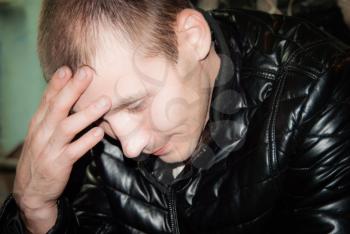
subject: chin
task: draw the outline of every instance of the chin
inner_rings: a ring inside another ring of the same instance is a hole
[[[172,158],[165,156],[161,157],[159,157],[163,162],[171,164],[175,163],[179,163],[185,160],[181,160]]]
[[[162,156],[159,156],[159,157],[163,162],[170,163],[180,163],[186,161],[189,157],[189,156],[187,157],[181,156],[177,154],[171,154],[170,152],[170,154]]]

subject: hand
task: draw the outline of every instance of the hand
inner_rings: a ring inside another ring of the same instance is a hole
[[[69,178],[74,163],[99,142],[103,138],[104,132],[100,127],[96,127],[90,130],[78,139],[72,142],[75,136],[87,127],[100,118],[110,109],[111,103],[107,97],[102,97],[90,106],[83,110],[74,114],[69,115],[70,110],[92,81],[92,72],[88,67],[81,68],[73,78],[70,69],[65,67],[60,69],[55,73],[50,81],[42,99],[41,103],[29,126],[29,130],[25,140],[23,150],[18,163],[14,185],[14,197],[21,211],[22,218],[30,232],[35,233],[46,233],[55,223],[57,216],[57,211],[56,202],[64,190]]]

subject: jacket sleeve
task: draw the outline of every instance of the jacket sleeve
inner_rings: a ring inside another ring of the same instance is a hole
[[[102,233],[106,234],[111,232],[116,233],[113,229],[110,219],[110,211],[106,197],[101,186],[100,180],[96,173],[96,167],[93,160],[88,166],[86,170],[84,181],[79,192],[72,201],[63,195],[58,201],[58,216],[55,225],[47,234],[73,234],[82,233],[86,234],[93,233]],[[10,195],[3,205],[0,212],[0,233],[5,234],[22,234],[26,233],[24,225],[20,217],[18,207],[12,195]]]
[[[345,58],[332,67],[331,71],[318,80],[310,91],[309,99],[305,102],[296,133],[292,156],[285,174],[285,178],[282,183],[286,194],[283,204],[284,211],[274,225],[277,229],[276,233],[307,234],[311,233],[324,234],[328,233],[337,234],[345,234],[350,233],[350,59]]]

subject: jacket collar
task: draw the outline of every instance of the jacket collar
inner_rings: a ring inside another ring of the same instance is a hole
[[[191,158],[191,165],[199,169],[207,169],[217,162],[222,160],[241,147],[244,142],[247,126],[246,99],[243,90],[240,86],[239,80],[241,55],[239,50],[240,46],[237,44],[232,32],[234,32],[234,23],[230,24],[224,33],[221,28],[228,26],[223,23],[214,19],[216,12],[203,12],[204,15],[212,31],[213,37],[215,44],[216,52],[220,55],[221,61],[221,66],[213,91],[208,122],[203,133],[203,140]],[[230,48],[228,45],[228,40],[230,43]]]

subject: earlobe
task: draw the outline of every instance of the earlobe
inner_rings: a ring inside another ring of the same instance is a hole
[[[209,26],[202,14],[200,12],[190,9],[186,9],[179,13],[177,20],[177,26],[178,41],[179,47],[182,47],[186,50],[190,50],[189,52],[196,55],[196,60],[202,60],[206,58],[210,51],[211,45],[211,35]]]

